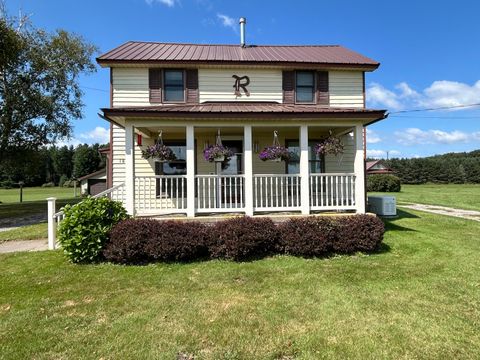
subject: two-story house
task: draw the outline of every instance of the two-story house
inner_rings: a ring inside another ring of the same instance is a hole
[[[297,211],[303,214],[320,211],[338,211],[365,212],[365,177],[363,127],[385,118],[385,111],[365,108],[365,73],[378,69],[379,63],[341,46],[284,46],[212,45],[142,42],[130,41],[96,58],[101,66],[110,69],[110,107],[102,109],[102,117],[110,122],[111,139],[108,172],[108,186],[115,189],[113,197],[123,201],[129,213],[139,215],[155,215],[182,213],[190,217],[203,213],[238,212],[250,215],[262,212]],[[275,133],[278,142],[294,154],[288,162],[262,161],[258,155],[265,146],[272,145]],[[176,161],[160,162],[142,157],[142,150],[159,140],[176,152]],[[345,147],[342,155],[317,155],[313,150],[316,143],[330,134],[340,137]],[[224,163],[208,163],[203,157],[203,149],[219,141],[235,153]]]

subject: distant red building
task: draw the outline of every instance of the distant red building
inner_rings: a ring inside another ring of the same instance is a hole
[[[394,172],[393,170],[386,165],[383,161],[384,160],[378,160],[374,161],[370,161],[366,163],[366,173],[367,175],[374,174],[393,174]]]

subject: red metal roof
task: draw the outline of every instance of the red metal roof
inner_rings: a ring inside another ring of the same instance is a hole
[[[172,62],[195,63],[204,62],[242,64],[262,63],[285,64],[289,63],[298,64],[352,66],[360,66],[373,69],[379,66],[378,62],[339,45],[307,45],[288,46],[252,45],[244,47],[237,45],[224,45],[190,44],[145,42],[130,41],[98,57],[97,62],[101,64],[132,62],[150,63],[155,62]]]
[[[232,103],[224,102],[217,103],[185,104],[166,105],[142,107],[125,107],[105,108],[101,111],[108,112],[139,112],[162,113],[253,113],[371,113],[384,112],[387,110],[381,110],[358,108],[351,108],[343,107],[339,108],[314,105],[307,105],[251,102],[253,103],[241,102]]]

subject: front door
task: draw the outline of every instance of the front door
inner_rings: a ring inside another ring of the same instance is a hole
[[[240,179],[233,176],[243,174],[243,144],[242,140],[223,140],[222,144],[232,150],[233,156],[226,162],[216,165],[220,168],[216,171],[219,175],[228,175],[222,178],[220,192],[221,190],[221,201],[224,206],[230,204],[241,203],[241,197],[243,193],[243,181]]]

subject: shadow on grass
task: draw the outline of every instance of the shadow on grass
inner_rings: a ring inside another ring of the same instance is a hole
[[[411,219],[420,218],[420,217],[412,213],[403,210],[397,209],[397,217],[393,218],[382,218],[383,222],[384,220],[385,228],[386,232],[391,231],[418,231],[413,229],[407,227],[396,224],[396,222],[401,220],[404,219]]]

